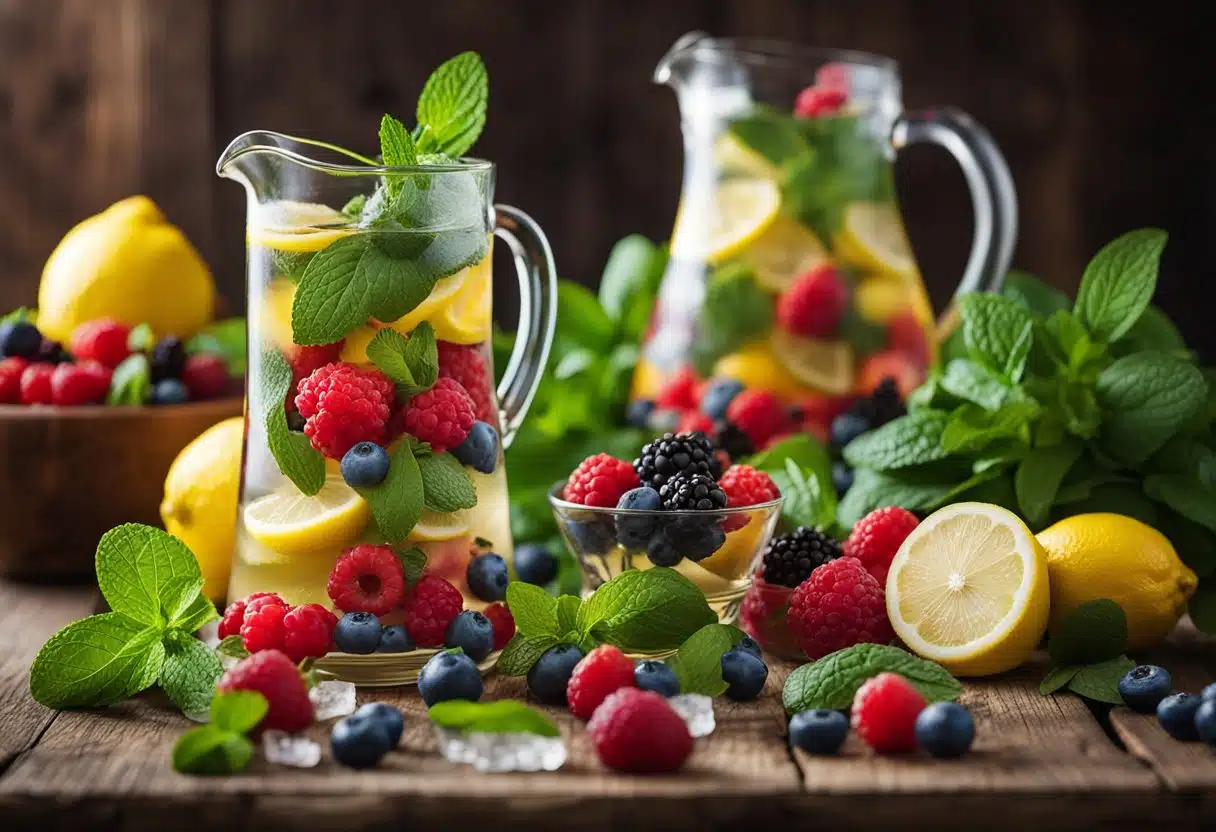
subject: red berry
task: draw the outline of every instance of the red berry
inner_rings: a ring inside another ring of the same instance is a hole
[[[132,353],[127,344],[131,327],[111,318],[100,318],[78,325],[71,335],[70,344],[70,351],[79,360],[93,360],[111,369],[114,368]]]
[[[271,649],[282,650],[285,632],[283,620],[290,607],[276,596],[267,596],[246,603],[240,631],[243,643],[248,652],[255,653]]]
[[[905,509],[893,505],[873,511],[857,521],[843,546],[844,556],[857,558],[871,575],[884,587],[891,563],[900,546],[920,522],[917,517]]]
[[[516,627],[513,616],[505,604],[500,601],[487,606],[482,612],[490,621],[493,627],[494,635],[494,645],[493,649],[498,650],[503,649],[516,633]]]
[[[901,398],[906,399],[923,381],[925,373],[924,369],[903,353],[888,350],[870,356],[864,360],[859,369],[854,390],[861,395],[868,395],[874,391],[885,378],[893,378]]]
[[[283,642],[283,652],[294,662],[298,663],[306,658],[321,658],[331,650],[333,630],[337,622],[336,616],[320,604],[310,603],[290,609],[283,618],[284,637]]]
[[[181,379],[189,392],[190,401],[198,401],[217,398],[223,394],[228,386],[229,376],[226,362],[216,354],[195,354],[187,357],[182,373]]]
[[[630,463],[615,458],[605,453],[587,457],[570,475],[562,493],[562,499],[569,502],[592,506],[614,507],[625,492],[640,486],[640,479]]]
[[[339,362],[344,345],[344,339],[334,343],[323,345],[313,345],[309,346],[293,345],[287,350],[286,358],[293,371],[293,384],[291,390],[296,391],[300,382],[325,365],[332,363]]]
[[[20,381],[20,403],[25,405],[50,404],[52,400],[52,387],[51,382],[54,371],[56,365],[42,362],[30,364],[24,369]]]
[[[21,401],[21,378],[29,363],[26,359],[14,356],[0,360],[0,404],[15,404]]]
[[[477,346],[467,346],[444,341],[437,341],[438,355],[439,377],[452,379],[462,385],[473,401],[476,418],[493,425],[497,423],[491,387],[491,380],[485,359]]]
[[[834,651],[860,643],[887,643],[895,637],[887,615],[883,588],[856,558],[842,557],[815,568],[808,579],[795,589],[790,601],[787,619],[789,628],[808,657],[815,661]]]
[[[793,590],[782,585],[765,582],[762,567],[757,573],[743,600],[740,611],[740,626],[767,651],[788,659],[805,659],[804,654],[787,626],[788,603]]]
[[[848,289],[838,270],[830,264],[824,264],[813,268],[802,275],[779,297],[777,305],[777,319],[782,328],[791,333],[805,337],[824,338],[834,336],[848,305]]]
[[[851,721],[854,732],[876,752],[885,754],[912,751],[916,746],[915,728],[916,718],[926,705],[926,701],[920,692],[905,678],[895,673],[883,672],[865,682],[856,692],[851,709]]]
[[[834,418],[847,410],[854,400],[853,396],[831,396],[819,393],[809,393],[795,400],[793,407],[793,419],[798,429],[804,432],[822,433],[826,437]]]
[[[780,495],[780,490],[768,474],[744,464],[736,464],[726,469],[717,483],[725,493],[728,499],[728,508],[738,508],[760,504],[777,499]],[[744,527],[751,519],[745,514],[733,514],[722,521],[722,528],[728,533]]]
[[[680,433],[697,431],[712,436],[714,432],[714,424],[712,418],[697,410],[684,411],[677,424],[676,432]]]
[[[761,449],[775,436],[788,432],[791,428],[790,417],[787,409],[776,395],[768,391],[756,389],[750,389],[738,394],[729,404],[727,410],[727,419],[746,434],[755,448]]]
[[[463,610],[463,598],[458,589],[445,579],[431,575],[425,575],[407,592],[404,603],[404,625],[419,647],[438,647],[443,645],[448,624]]]
[[[658,392],[655,399],[656,406],[660,408],[668,408],[682,411],[696,409],[699,403],[698,390],[700,381],[694,369],[685,365],[665,380]]]
[[[610,694],[596,710],[586,728],[600,761],[610,768],[633,773],[657,773],[674,771],[682,766],[693,750],[693,739],[684,721],[671,707],[667,700],[658,693],[626,686]]]
[[[474,401],[460,383],[450,378],[440,378],[429,390],[413,397],[404,410],[403,423],[406,431],[419,440],[430,444],[433,452],[438,454],[458,445],[466,438],[476,418]]]
[[[395,401],[395,388],[392,382],[377,371],[363,369],[346,363],[331,363],[320,368],[300,382],[295,402],[300,414],[307,419],[304,430],[314,448],[330,458],[339,460],[355,444],[361,441],[383,442],[390,410]]]
[[[803,118],[813,118],[834,115],[839,112],[848,98],[847,90],[829,87],[811,86],[806,88],[797,96],[794,106],[794,115]]]
[[[304,681],[295,663],[280,650],[265,650],[243,660],[224,674],[217,685],[217,692],[252,691],[259,693],[266,698],[269,708],[259,727],[263,729],[275,729],[293,733],[303,730],[313,723],[314,711]]]
[[[595,648],[576,665],[567,685],[567,699],[571,713],[579,719],[588,720],[610,694],[622,688],[634,686],[634,664],[617,646],[605,644]]]
[[[111,370],[98,362],[91,361],[80,364],[61,363],[55,367],[51,377],[51,403],[60,406],[73,406],[99,403],[104,401],[109,388]]]
[[[833,62],[821,65],[815,74],[816,86],[822,89],[832,89],[842,91],[847,95],[850,88],[850,70],[847,64]]]
[[[223,639],[232,635],[239,635],[247,605],[259,599],[273,599],[272,601],[263,603],[276,603],[282,606],[289,606],[277,593],[257,592],[250,595],[246,598],[233,601],[228,604],[219,625],[219,638]]]
[[[367,612],[379,616],[386,614],[402,603],[406,592],[405,576],[401,562],[392,548],[386,545],[358,544],[343,551],[329,574],[327,591],[336,608],[344,612]]]
[[[888,346],[891,351],[904,355],[923,370],[928,367],[930,360],[930,345],[925,331],[915,314],[910,311],[903,311],[892,317],[888,323]]]

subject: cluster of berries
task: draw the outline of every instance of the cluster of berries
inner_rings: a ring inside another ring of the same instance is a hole
[[[1174,693],[1170,673],[1157,665],[1141,665],[1128,672],[1119,682],[1118,690],[1125,704],[1134,711],[1141,713],[1155,713],[1162,728],[1174,739],[1187,742],[1202,741],[1216,749],[1216,683],[1208,684],[1199,695],[1184,692]]]
[[[842,458],[842,450],[848,443],[865,433],[878,428],[907,413],[899,385],[893,377],[885,377],[873,390],[869,396],[858,398],[847,409],[833,417],[829,431],[830,446],[835,458],[832,471],[834,485],[838,495],[843,496],[853,484],[853,471]]]

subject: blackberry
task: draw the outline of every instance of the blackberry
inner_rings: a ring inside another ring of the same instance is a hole
[[[840,557],[842,553],[839,543],[823,533],[810,527],[803,526],[790,533],[777,536],[770,541],[763,554],[764,578],[766,582],[794,588],[806,580],[816,568]]]
[[[727,497],[725,493],[710,476],[703,474],[689,474],[685,473],[669,481],[659,489],[663,509],[669,511],[708,511],[724,509],[727,505]]]
[[[753,454],[755,450],[750,438],[737,426],[733,423],[725,420],[720,420],[715,423],[713,443],[715,447],[726,452],[732,461],[737,461],[745,458]]]
[[[151,358],[151,374],[153,383],[167,378],[180,379],[187,357],[183,343],[178,337],[168,336],[157,342],[152,351]]]
[[[639,457],[633,461],[633,466],[643,484],[659,490],[673,478],[682,474],[714,477],[714,471],[718,469],[713,446],[709,439],[699,431],[674,434],[668,433],[644,446]]]
[[[906,414],[906,408],[901,398],[894,378],[885,376],[871,394],[868,400],[871,410],[871,422],[873,427],[877,428]]]

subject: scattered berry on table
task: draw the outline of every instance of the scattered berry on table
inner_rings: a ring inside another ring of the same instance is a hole
[[[611,518],[592,518],[584,520],[568,520],[565,524],[565,530],[573,542],[576,551],[586,554],[597,555],[604,554],[616,544],[614,523]]]
[[[379,442],[383,440],[391,406],[395,399],[395,388],[391,381],[377,371],[365,370],[350,364],[332,363],[320,367],[300,382],[295,400],[296,409],[306,420],[304,431],[315,449],[331,459],[340,460],[353,445],[361,441]]]
[[[633,462],[633,468],[641,484],[659,490],[671,480],[680,475],[700,475],[715,478],[716,462],[712,443],[702,432],[667,434],[643,446],[639,456]]]
[[[571,473],[562,492],[562,498],[568,502],[591,506],[614,507],[625,492],[639,486],[639,477],[630,464],[603,452],[585,458]]]
[[[798,277],[778,299],[776,310],[777,322],[786,331],[800,336],[814,338],[826,338],[835,335],[848,305],[848,288],[839,271],[831,263],[814,267]]]
[[[243,599],[234,600],[227,605],[218,627],[218,636],[221,640],[232,635],[239,635],[247,605],[260,598],[272,599],[272,603],[282,606],[287,606],[286,602],[275,593],[259,592],[250,595]]]
[[[73,361],[72,356],[63,346],[59,341],[44,338],[35,357],[36,361],[54,364],[59,364]]]
[[[842,460],[838,460],[833,463],[832,472],[833,485],[838,496],[841,497],[851,488],[854,480],[854,471]]]
[[[797,587],[810,577],[816,569],[840,557],[842,553],[838,542],[824,533],[807,526],[802,526],[793,531],[776,536],[770,540],[763,552],[762,559],[765,580],[769,583],[793,588]]]
[[[818,86],[809,86],[800,93],[795,100],[794,115],[800,118],[815,118],[834,115],[839,112],[847,100],[847,91],[830,87]]]
[[[569,644],[559,644],[545,651],[527,673],[528,688],[534,697],[544,703],[554,705],[567,705],[566,695],[568,684],[575,667],[582,659],[584,654],[577,646]]]
[[[719,480],[718,485],[726,495],[728,508],[738,508],[756,505],[772,501],[780,497],[780,490],[768,474],[745,464],[736,464],[727,468]],[[750,520],[746,513],[738,513],[725,518],[722,524],[724,531],[729,532],[735,531],[747,525]]]
[[[728,502],[726,494],[710,475],[683,473],[667,481],[659,490],[663,511],[714,511],[726,508]]]
[[[390,467],[391,458],[385,448],[373,442],[363,441],[355,444],[343,455],[340,465],[340,471],[345,482],[355,488],[376,486],[385,480]]]
[[[130,327],[112,318],[99,318],[79,324],[71,334],[70,345],[71,352],[80,360],[92,360],[113,369],[132,353],[127,344]]]
[[[789,724],[789,738],[792,745],[810,754],[829,755],[837,753],[847,737],[849,730],[849,719],[842,712],[824,709],[812,709],[799,712],[791,717]]]
[[[644,548],[658,527],[658,518],[646,515],[637,515],[619,514],[615,516],[616,536],[621,545],[631,549]],[[617,509],[643,511],[657,511],[661,509],[661,500],[657,491],[647,486],[643,486],[626,491],[617,502]]]
[[[372,702],[360,706],[353,714],[369,717],[378,722],[385,732],[391,747],[396,747],[399,743],[404,731],[404,718],[400,710],[384,702]]]
[[[1195,713],[1194,722],[1199,739],[1210,745],[1216,745],[1216,700],[1204,699]]]
[[[491,623],[494,634],[494,644],[493,649],[498,650],[505,648],[515,634],[516,630],[514,619],[510,611],[504,603],[494,603],[487,606],[482,612]]]
[[[715,422],[712,438],[712,444],[719,450],[724,452],[732,459],[742,459],[752,455],[755,451],[755,447],[746,433],[733,423],[724,419]]]
[[[1125,704],[1134,711],[1141,713],[1154,713],[1159,703],[1172,692],[1172,680],[1168,671],[1163,668],[1152,665],[1140,665],[1125,674],[1118,684],[1118,690]]]
[[[473,425],[465,439],[452,449],[452,453],[459,462],[485,474],[493,473],[497,465],[499,449],[498,433],[492,425],[484,421],[478,420]]]
[[[1156,709],[1157,718],[1163,729],[1173,738],[1182,741],[1196,741],[1199,737],[1195,724],[1195,715],[1203,701],[1201,697],[1188,693],[1176,693],[1166,697],[1159,702]]]
[[[735,701],[749,701],[758,697],[763,689],[768,676],[768,668],[762,659],[751,652],[736,646],[725,652],[721,658],[722,677],[728,686],[726,696]]]
[[[223,395],[228,388],[229,376],[226,362],[218,355],[202,353],[189,356],[184,366],[181,379],[189,392],[190,401],[203,401],[217,398]]]
[[[952,758],[961,756],[969,750],[975,735],[975,726],[973,718],[967,708],[955,702],[939,702],[926,706],[915,718],[915,734],[918,745],[933,757],[942,758]]]
[[[725,419],[728,405],[744,388],[741,382],[732,378],[722,378],[711,380],[700,397],[700,411],[713,420]]]
[[[50,404],[52,400],[52,376],[56,365],[44,362],[37,362],[27,365],[22,373],[19,385],[20,403],[24,405]]]
[[[463,598],[459,590],[444,578],[428,574],[423,577],[409,590],[404,599],[404,622],[407,629],[420,647],[438,647],[443,645],[446,632],[449,625],[463,609]]]
[[[750,389],[741,393],[732,400],[727,410],[727,420],[737,426],[748,438],[754,448],[763,448],[773,437],[789,432],[791,425],[788,410],[776,395],[766,390]]]
[[[320,368],[332,363],[338,363],[345,344],[344,339],[334,343],[323,345],[293,345],[287,350],[286,358],[293,372],[293,381],[288,398],[293,398],[301,381],[307,378]]]
[[[694,742],[683,719],[671,708],[666,698],[654,692],[627,686],[611,694],[596,710],[586,728],[601,762],[612,769],[634,773],[658,773],[675,771],[682,766],[692,751]]]
[[[20,357],[33,360],[37,356],[43,340],[42,335],[35,325],[27,321],[15,321],[0,325],[0,355],[7,357]]]
[[[492,622],[480,611],[464,610],[453,619],[447,628],[445,635],[445,646],[449,648],[460,648],[477,663],[483,660],[494,650],[494,632]]]
[[[452,379],[462,386],[474,403],[475,418],[485,423],[493,424],[497,421],[493,404],[490,375],[483,355],[476,346],[467,346],[444,341],[437,341],[439,377]]]
[[[872,426],[869,416],[851,409],[838,415],[832,420],[829,437],[830,445],[837,450],[841,449],[854,439],[870,430]]]
[[[184,345],[180,339],[175,336],[166,336],[156,343],[151,352],[150,361],[151,378],[154,383],[164,379],[180,379],[184,368],[187,356]]]
[[[0,360],[0,404],[16,404],[20,402],[21,396],[21,378],[28,364],[26,359],[18,357],[11,357]]]
[[[698,411],[692,410],[684,412],[677,423],[675,430],[680,433],[691,432],[711,433],[713,429],[713,420],[708,416]]]
[[[349,654],[373,654],[379,645],[382,627],[377,616],[368,612],[351,612],[345,614],[338,620],[333,636],[336,648],[341,652]]]
[[[465,654],[456,652],[441,652],[436,654],[424,665],[417,682],[419,693],[428,708],[438,702],[454,700],[478,701],[483,693],[483,681],[477,665],[471,657]]]
[[[430,389],[413,397],[405,408],[403,417],[405,430],[419,440],[430,444],[434,453],[441,453],[462,443],[468,435],[476,419],[474,401],[460,383],[450,378],[440,378]]]
[[[170,405],[183,404],[189,400],[189,391],[183,382],[176,378],[165,378],[158,381],[153,385],[149,400],[152,405]]]
[[[413,640],[405,627],[399,624],[385,626],[381,629],[375,652],[382,653],[403,653],[412,651],[415,647]]]
[[[556,578],[558,570],[558,561],[545,545],[534,543],[520,545],[515,551],[513,558],[515,571],[518,579],[524,582],[540,586],[546,585]]]
[[[246,602],[240,630],[242,641],[247,651],[253,654],[269,650],[283,651],[285,631],[283,620],[290,608],[282,599],[274,595],[267,595]]]
[[[816,660],[832,652],[859,643],[889,643],[895,636],[887,615],[883,588],[856,558],[841,557],[815,569],[809,578],[796,588],[790,598],[787,619],[788,628],[810,660]]]
[[[627,424],[639,428],[647,428],[650,416],[655,409],[655,404],[653,400],[645,399],[638,399],[630,402],[627,406],[625,416]]]
[[[744,635],[740,642],[735,646],[743,651],[751,653],[757,657],[762,659],[762,650],[760,645],[755,639],[748,635]]]
[[[362,709],[339,720],[331,730],[331,748],[334,758],[338,763],[357,770],[374,767],[393,747],[388,730],[382,720],[370,713],[361,713]]]
[[[857,521],[843,546],[843,555],[857,558],[884,588],[891,563],[902,543],[919,524],[918,518],[906,509],[896,506],[887,506],[873,511]]]
[[[661,534],[657,534],[652,540],[649,551],[653,552],[656,543],[663,542],[679,556],[697,562],[707,558],[723,546],[727,536],[719,523],[711,516],[708,522],[704,519],[694,516],[681,516],[664,523],[661,528]]]
[[[1201,698],[1205,700],[1216,700],[1216,683],[1211,683],[1204,687],[1201,693]]]
[[[282,620],[283,631],[283,652],[293,661],[298,663],[306,658],[321,658],[330,652],[333,642],[333,633],[338,620],[333,613],[319,604],[309,603],[288,609]]]
[[[654,692],[669,698],[678,695],[680,691],[680,682],[674,670],[665,662],[654,660],[639,661],[633,671],[633,682],[636,687]]]
[[[466,571],[466,581],[473,595],[484,602],[505,601],[509,575],[508,568],[504,559],[496,553],[490,552],[470,559]]]
[[[378,616],[386,614],[401,603],[406,593],[404,573],[401,563],[393,549],[386,545],[358,544],[343,551],[329,574],[327,592],[336,608],[344,612],[368,612]]]
[[[655,403],[658,408],[668,408],[679,411],[695,409],[698,403],[697,391],[701,381],[692,367],[685,366],[678,370],[666,379],[656,395]]]
[[[91,360],[85,363],[75,364],[62,364],[55,366],[51,379],[51,403],[58,406],[72,406],[101,403],[105,400],[109,387],[111,372],[106,366]]]
[[[854,696],[851,714],[852,728],[865,743],[878,753],[896,753],[914,750],[917,742],[916,729],[917,717],[925,707],[926,701],[919,691],[904,677],[890,672],[883,672],[863,683]]]
[[[573,715],[582,720],[589,720],[597,707],[612,693],[621,688],[634,686],[634,663],[617,646],[605,644],[593,649],[577,663],[569,679],[566,690],[566,700]]]
[[[217,685],[217,692],[254,691],[265,697],[268,704],[268,712],[259,725],[263,729],[275,729],[293,733],[304,730],[313,722],[314,710],[303,679],[295,663],[280,650],[264,650],[242,660],[223,675]]]

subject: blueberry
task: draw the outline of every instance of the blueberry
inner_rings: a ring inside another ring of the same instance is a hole
[[[566,524],[566,531],[578,551],[590,555],[603,555],[615,544],[615,530],[610,519],[603,519],[595,518],[587,520],[569,520]]]
[[[735,647],[723,654],[721,661],[723,680],[729,685],[725,695],[736,701],[748,701],[756,698],[762,690],[768,675],[768,668],[761,658],[746,650]]]
[[[1201,698],[1205,700],[1216,700],[1216,683],[1212,683],[1203,688],[1201,694]]]
[[[333,636],[335,644],[339,651],[349,654],[370,654],[376,651],[380,641],[381,631],[381,624],[376,616],[367,612],[353,612],[342,615],[335,627]]]
[[[416,648],[411,636],[403,625],[390,625],[382,628],[376,650],[379,653],[400,653],[409,652]]]
[[[649,542],[647,548],[647,556],[653,566],[674,567],[683,559],[683,555],[669,542],[666,535],[660,531]]]
[[[1166,697],[1159,702],[1156,709],[1158,719],[1163,729],[1173,738],[1183,741],[1195,741],[1200,738],[1195,724],[1195,716],[1203,700],[1198,696],[1187,693],[1177,693]]]
[[[842,460],[838,460],[833,464],[832,471],[833,483],[838,496],[843,496],[852,486],[854,479],[854,474],[852,469]]]
[[[836,416],[831,423],[830,434],[830,441],[833,448],[838,449],[842,448],[854,439],[869,430],[871,426],[870,421],[863,415],[847,411]]]
[[[639,662],[635,667],[634,677],[635,684],[641,689],[653,691],[665,697],[672,697],[680,694],[680,684],[677,676],[673,669],[664,662],[652,660]]]
[[[388,753],[395,744],[390,742],[390,734],[383,721],[370,713],[362,713],[357,712],[344,718],[334,725],[331,734],[331,746],[334,758],[341,764],[357,769],[374,767],[384,755]]]
[[[473,659],[466,654],[453,652],[441,652],[436,654],[424,665],[417,682],[419,693],[428,707],[442,701],[457,700],[478,701],[483,693],[483,681],[479,670]]]
[[[463,441],[451,450],[453,454],[459,462],[481,473],[490,474],[496,469],[499,449],[499,438],[496,429],[484,421],[476,421]]]
[[[302,432],[306,425],[306,419],[298,411],[293,409],[287,413],[287,422],[289,430],[298,432]]]
[[[163,379],[180,379],[183,371],[187,356],[183,343],[178,337],[168,336],[157,342],[153,348],[150,360],[151,377],[153,382],[157,382]]]
[[[505,600],[509,574],[505,560],[498,554],[491,552],[470,559],[466,572],[466,580],[472,594],[482,601],[493,602]]]
[[[1118,690],[1125,704],[1134,711],[1141,713],[1153,713],[1161,701],[1172,692],[1172,681],[1169,672],[1160,667],[1151,665],[1140,665],[1127,673],[1118,683]]]
[[[1201,698],[1200,707],[1195,711],[1194,722],[1195,728],[1200,739],[1212,746],[1216,747],[1216,699],[1205,699]]]
[[[173,405],[185,403],[189,397],[188,390],[183,382],[174,378],[166,378],[156,382],[153,386],[150,398],[150,402],[155,405]]]
[[[652,400],[644,399],[631,401],[626,409],[625,417],[628,424],[634,427],[646,429],[649,417],[655,408],[655,404]]]
[[[545,546],[533,543],[519,546],[515,551],[513,560],[516,574],[519,580],[536,585],[543,586],[549,583],[557,576],[558,566],[557,560]]]
[[[450,623],[445,634],[445,646],[451,648],[461,648],[467,656],[475,662],[483,661],[492,651],[494,640],[493,626],[487,617],[481,612],[466,610],[459,613]]]
[[[346,483],[354,488],[375,486],[383,482],[389,471],[391,459],[386,449],[373,442],[361,441],[352,446],[342,458],[340,465],[341,474]]]
[[[369,717],[378,722],[385,732],[391,747],[396,747],[402,737],[404,726],[403,714],[397,709],[383,702],[372,702],[362,706],[355,712],[355,716]]]
[[[14,321],[0,325],[0,355],[7,357],[14,357],[33,358],[37,355],[42,343],[42,335],[35,325],[27,321]]]
[[[706,415],[715,420],[725,418],[728,405],[744,388],[740,382],[732,378],[723,378],[712,381],[707,387],[700,400],[700,410]]]
[[[74,359],[58,340],[43,339],[36,353],[34,360],[40,362],[44,362],[54,364],[69,363]]]
[[[932,756],[940,758],[949,758],[961,756],[970,748],[975,736],[975,728],[974,721],[970,713],[965,707],[954,702],[938,702],[925,707],[917,717],[915,723],[915,733],[917,744]]]
[[[575,667],[583,657],[583,653],[576,645],[560,644],[545,651],[527,673],[527,682],[530,692],[543,703],[554,705],[565,705],[567,685]]]
[[[695,562],[703,560],[718,550],[725,542],[725,533],[715,516],[705,517],[694,516],[679,517],[667,522],[663,529],[663,534],[671,546],[684,557]]]
[[[828,755],[837,753],[849,733],[849,720],[842,712],[824,709],[813,709],[795,713],[789,723],[789,738],[792,745],[812,754]]]
[[[762,650],[759,644],[750,635],[745,635],[736,646],[739,649],[751,653],[757,657],[762,659]]]
[[[628,549],[639,549],[644,548],[657,527],[658,517],[619,514],[615,516],[617,540]],[[649,487],[639,487],[626,492],[617,503],[617,509],[656,511],[661,510],[661,501],[658,491]]]

